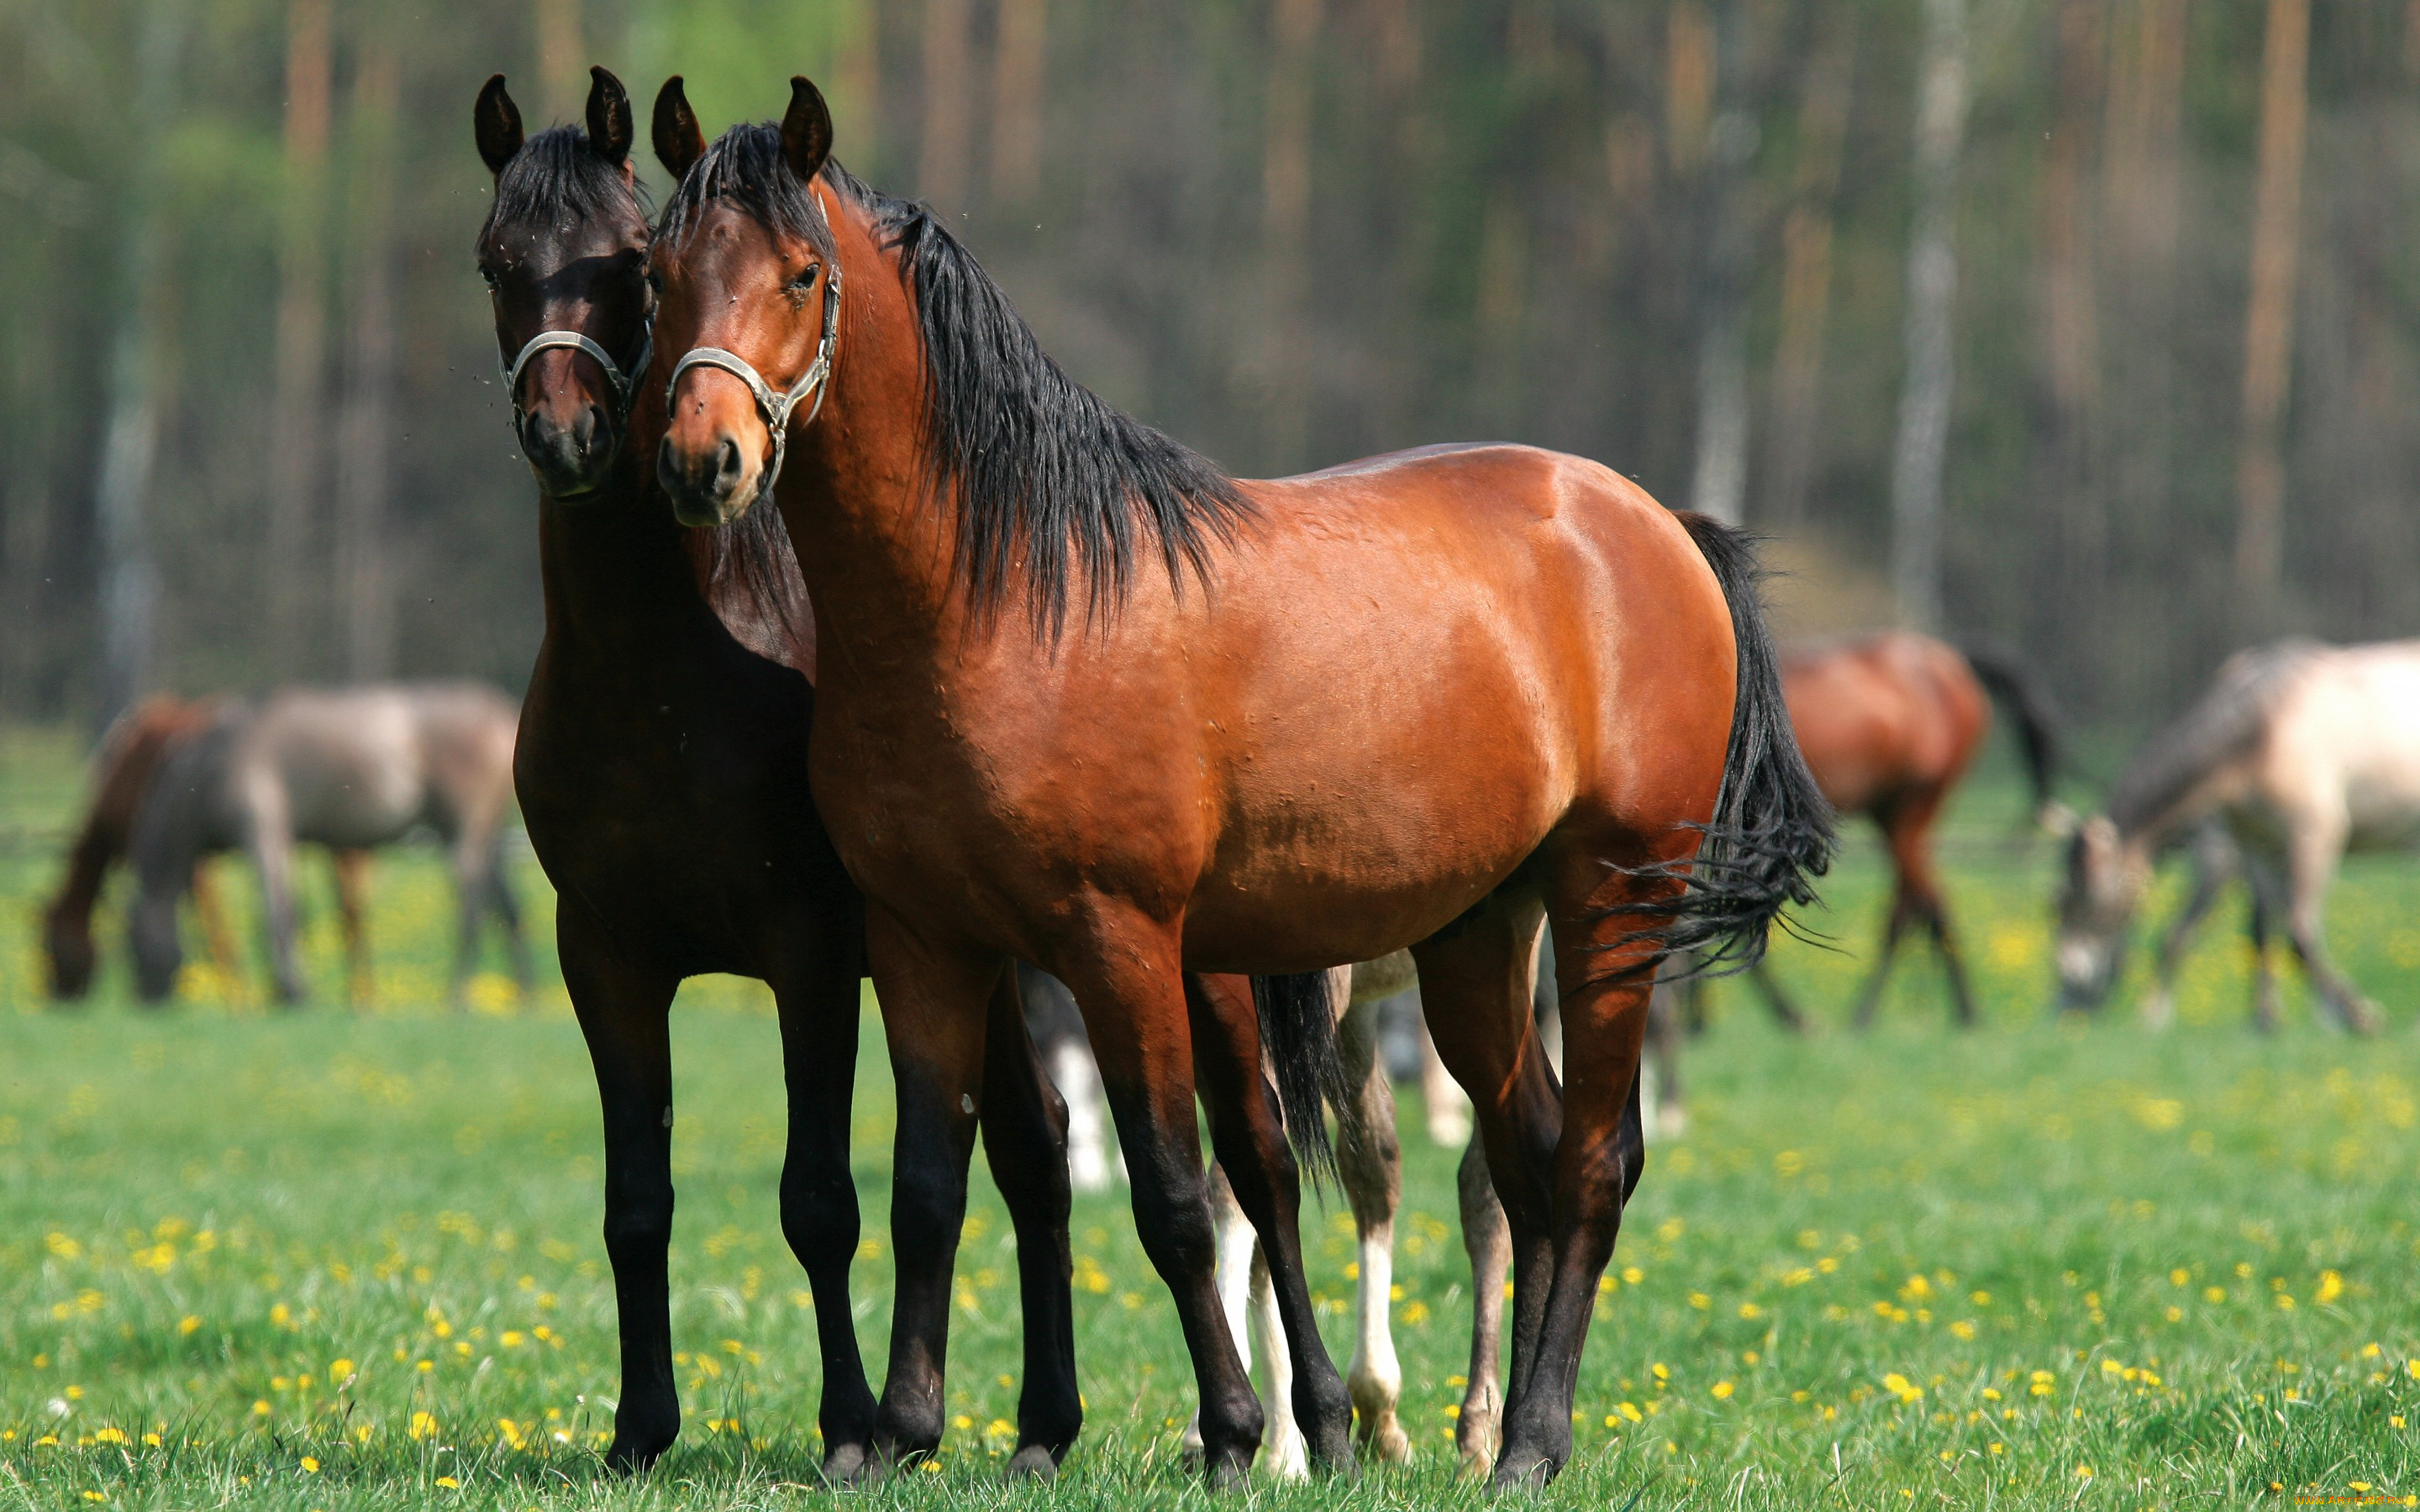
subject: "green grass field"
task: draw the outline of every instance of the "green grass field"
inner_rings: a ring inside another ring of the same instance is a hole
[[[1780,1036],[1735,988],[1691,1053],[1691,1133],[1652,1151],[1585,1362],[1575,1462],[1543,1500],[1561,1506],[2198,1505],[2420,1493],[2419,1085],[2411,1011],[2420,993],[2420,878],[2406,863],[2359,863],[2337,892],[2331,931],[2347,965],[2395,1018],[2384,1039],[2354,1043],[2313,1025],[2298,981],[2281,1036],[2249,1035],[2234,910],[2194,958],[2177,1029],[2151,1035],[2122,1007],[2098,1024],[2046,1023],[2049,855],[2007,843],[2014,791],[1982,782],[1946,845],[1988,1026],[1952,1034],[1929,964],[1908,964],[1871,1037],[1837,1026],[1884,896],[1872,847],[1857,837],[1814,924],[1849,949],[1779,948],[1782,972],[1828,1023],[1805,1041]],[[812,1318],[775,1219],[782,1122],[770,1014],[752,983],[692,983],[675,1015],[680,1108],[674,1312],[687,1413],[682,1444],[644,1481],[614,1481],[597,1459],[617,1383],[593,1085],[559,982],[517,1005],[501,979],[482,979],[472,1014],[443,1007],[447,897],[433,857],[396,856],[376,871],[380,1004],[272,1017],[237,984],[196,971],[193,1002],[152,1015],[125,1001],[121,961],[92,1006],[60,1014],[42,1003],[31,923],[81,780],[67,742],[23,733],[0,738],[0,1002],[8,1044],[0,1093],[0,1500],[34,1506],[761,1506],[817,1496]],[[954,1336],[954,1428],[938,1463],[859,1498],[914,1506],[1202,1504],[1175,1452],[1192,1387],[1171,1313],[1120,1198],[1079,1199],[1074,1225],[1087,1427],[1057,1488],[1000,1488],[1019,1338],[1009,1226],[979,1165]],[[1475,1506],[1450,1447],[1470,1314],[1447,1151],[1409,1141],[1395,1319],[1418,1462],[1303,1490],[1260,1486],[1223,1500],[1258,1506]],[[868,1221],[854,1307],[876,1369],[888,1329],[888,1078],[873,1034],[859,1076],[857,1170]],[[1350,1223],[1335,1210],[1311,1218],[1314,1277],[1340,1361],[1348,1346]],[[311,965],[332,998],[341,975],[317,862]],[[542,941],[551,929],[543,880],[520,866]]]

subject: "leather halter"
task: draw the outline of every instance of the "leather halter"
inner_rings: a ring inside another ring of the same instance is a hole
[[[783,466],[790,418],[797,405],[812,394],[814,401],[804,423],[811,424],[820,411],[833,368],[840,310],[841,270],[836,261],[828,260],[821,268],[825,284],[823,327],[813,362],[795,386],[784,392],[775,392],[752,365],[736,353],[715,347],[695,347],[683,355],[674,368],[666,389],[666,407],[669,414],[681,378],[693,367],[713,367],[732,374],[747,384],[771,437],[772,456],[750,505],[762,501],[770,495]]]
[[[652,310],[643,325],[643,344],[636,361],[627,371],[618,365],[605,347],[585,333],[568,330],[544,330],[529,339],[510,363],[503,367],[510,408],[509,422],[518,445],[520,441],[525,415],[519,397],[520,378],[528,363],[541,351],[556,348],[578,349],[592,357],[605,372],[613,394],[615,430],[613,455],[618,455],[628,432],[628,423],[638,391],[638,382],[652,360]]]

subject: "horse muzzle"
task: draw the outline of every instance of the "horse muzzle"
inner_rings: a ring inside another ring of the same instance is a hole
[[[739,518],[757,500],[763,470],[736,436],[723,432],[706,438],[702,444],[681,445],[668,435],[659,449],[658,478],[682,525],[714,528]]]
[[[545,493],[559,501],[577,501],[597,492],[604,485],[617,447],[611,419],[597,404],[582,405],[566,424],[546,410],[530,411],[523,421],[520,438],[523,453]]]

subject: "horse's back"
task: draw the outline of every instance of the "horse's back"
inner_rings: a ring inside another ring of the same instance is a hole
[[[2330,649],[2316,653],[2274,706],[2261,757],[2265,786],[2281,807],[2340,803],[2353,848],[2395,847],[2420,841],[2420,640]]]

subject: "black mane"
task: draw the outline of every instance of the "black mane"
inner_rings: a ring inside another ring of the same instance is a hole
[[[2154,735],[2116,781],[2107,805],[2107,815],[2121,834],[2131,835],[2160,823],[2214,767],[2247,749],[2262,737],[2268,714],[2288,680],[2322,645],[2298,637],[2238,653],[2224,665],[2204,697]]]
[[[879,240],[900,255],[901,274],[918,308],[925,356],[926,487],[935,498],[955,491],[958,527],[953,563],[979,624],[989,623],[1021,578],[1035,629],[1055,639],[1064,627],[1071,580],[1085,580],[1087,621],[1103,621],[1125,601],[1139,550],[1155,550],[1180,594],[1188,571],[1207,583],[1212,542],[1230,539],[1252,508],[1227,475],[1198,454],[1124,414],[1068,377],[1047,354],[1003,292],[924,205],[892,198],[858,180],[834,160],[820,174],[829,188],[872,215]],[[801,237],[831,255],[829,227],[783,156],[777,127],[734,127],[698,162],[669,204],[659,235],[669,242],[688,231],[709,198],[728,197],[778,232]]]
[[[583,129],[574,126],[557,126],[529,137],[498,176],[490,209],[479,234],[482,241],[496,228],[560,216],[566,209],[583,219],[605,217],[626,208],[645,214],[642,192],[626,179],[621,172],[593,148]]]

